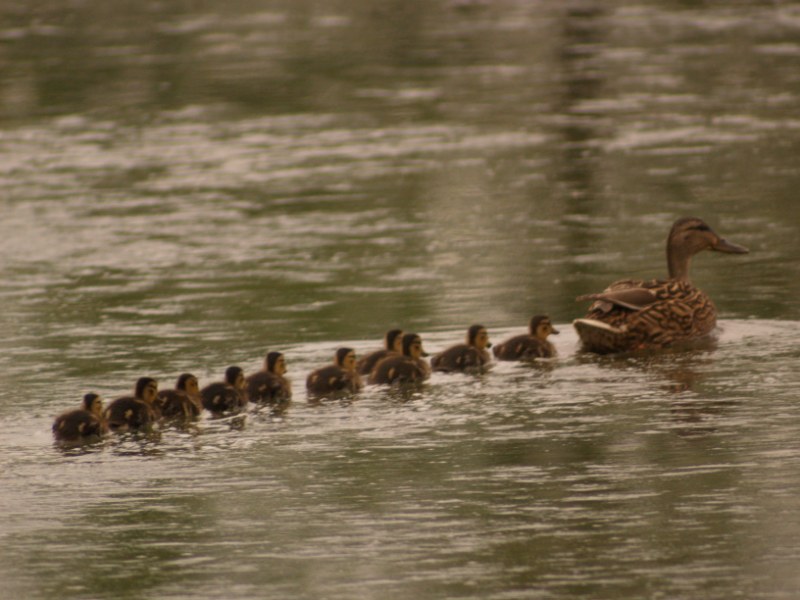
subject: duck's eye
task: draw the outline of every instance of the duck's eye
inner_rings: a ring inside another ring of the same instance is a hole
[[[710,227],[708,225],[704,224],[700,224],[693,227],[691,228],[698,231],[710,231]]]

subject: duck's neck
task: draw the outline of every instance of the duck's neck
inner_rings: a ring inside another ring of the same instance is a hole
[[[670,279],[690,282],[689,271],[691,259],[691,255],[686,254],[679,249],[668,244],[667,251],[668,270]]]

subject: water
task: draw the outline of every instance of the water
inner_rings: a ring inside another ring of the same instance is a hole
[[[0,8],[0,597],[7,598],[681,598],[796,598],[800,587],[798,439],[798,169],[800,10],[790,3],[439,2],[229,2],[223,7],[194,3],[11,2]],[[719,340],[710,347],[632,358],[580,356],[570,323],[585,308],[573,300],[620,277],[662,276],[665,231],[677,216],[700,215],[731,240],[751,248],[749,256],[701,255],[693,262],[693,279],[715,299],[721,314]],[[244,420],[210,420],[144,437],[112,437],[92,447],[63,450],[52,444],[51,420],[91,389],[110,399],[128,392],[139,375],[154,375],[165,388],[186,370],[208,384],[234,363],[254,372],[272,348],[286,352],[295,399],[283,418],[251,411]],[[460,340],[470,323],[484,322],[495,342],[524,330],[528,317],[543,311],[557,322],[559,358],[532,367],[502,364],[482,377],[436,375],[421,389],[402,392],[368,388],[356,400],[315,406],[305,401],[303,378],[345,344],[369,352],[394,325],[421,333],[430,352]]]

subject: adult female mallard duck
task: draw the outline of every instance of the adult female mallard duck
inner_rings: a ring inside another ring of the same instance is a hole
[[[521,361],[554,357],[557,353],[553,344],[547,339],[550,334],[560,334],[553,326],[549,317],[545,315],[536,315],[529,320],[529,334],[515,336],[493,347],[494,356],[499,360],[508,361]]]
[[[385,348],[372,352],[364,356],[357,361],[357,370],[360,375],[368,376],[372,371],[376,364],[388,356],[393,355],[400,355],[402,352],[402,341],[403,331],[400,329],[393,329],[386,332],[384,339]]]
[[[467,329],[466,343],[452,346],[432,357],[431,364],[433,371],[444,372],[481,372],[491,361],[491,357],[487,350],[491,346],[488,333],[484,326],[476,324]]]
[[[676,343],[700,338],[709,334],[715,328],[717,311],[711,299],[690,282],[689,273],[691,258],[700,251],[707,250],[738,254],[748,253],[747,248],[727,241],[718,235],[702,219],[690,217],[678,219],[673,225],[667,240],[668,279],[644,280],[622,280],[613,283],[602,293],[579,296],[578,301],[593,300],[586,317],[573,322],[585,350],[602,354],[668,347]]]
[[[290,381],[285,376],[287,369],[285,356],[280,352],[274,351],[267,353],[264,364],[264,369],[249,376],[246,380],[246,388],[249,401],[259,405],[284,406],[289,404],[292,394]]]
[[[402,339],[402,355],[392,355],[382,360],[374,367],[369,379],[369,383],[374,384],[419,383],[429,378],[431,373],[430,366],[423,358],[429,355],[423,350],[421,337],[415,333],[406,333]]]
[[[334,363],[316,370],[309,374],[306,381],[306,387],[309,394],[313,397],[319,397],[334,393],[354,393],[360,391],[362,384],[360,376],[356,370],[356,356],[353,348],[343,347],[337,350],[334,357]]]
[[[58,416],[55,420],[52,429],[55,438],[60,442],[81,442],[99,440],[107,431],[107,427],[102,415],[103,411],[102,399],[96,394],[88,393],[83,397],[82,408],[66,412]]]

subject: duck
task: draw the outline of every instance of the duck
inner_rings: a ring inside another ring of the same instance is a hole
[[[200,415],[203,409],[201,396],[197,377],[190,373],[183,373],[177,379],[175,389],[159,391],[154,404],[162,417],[169,419],[191,419]]]
[[[155,405],[158,389],[158,381],[151,377],[141,377],[136,382],[133,396],[126,396],[118,398],[111,402],[103,414],[110,430],[119,433],[129,431],[143,430],[149,428],[158,421],[160,415]]]
[[[709,250],[731,254],[744,254],[750,251],[745,247],[728,241],[719,235],[702,219],[695,217],[683,217],[675,221],[668,235],[666,249],[668,272],[668,279],[636,280],[629,279],[617,281],[608,286],[603,292],[579,296],[576,301],[591,301],[587,316],[573,321],[584,351],[602,354],[661,349],[680,343],[704,338],[712,332],[716,325],[717,310],[709,296],[692,284],[689,275],[691,259],[699,252]]]
[[[357,370],[360,375],[367,376],[371,373],[377,363],[383,359],[390,355],[402,355],[402,337],[404,333],[402,329],[392,329],[387,331],[384,337],[384,348],[370,353],[360,358],[357,362]]]
[[[246,406],[248,401],[245,388],[245,377],[242,368],[237,366],[230,366],[225,370],[224,381],[211,383],[200,390],[203,408],[207,410],[216,416],[241,412]]]
[[[306,381],[306,389],[313,398],[339,392],[354,393],[360,391],[363,386],[361,378],[356,369],[357,361],[355,351],[348,347],[341,347],[335,352],[333,364],[317,369],[309,374]]]
[[[547,315],[534,315],[529,322],[529,333],[513,337],[493,347],[494,356],[500,361],[524,361],[539,358],[551,358],[557,355],[555,347],[547,338],[552,334],[560,334],[558,330],[554,328],[550,319]]]
[[[468,328],[466,336],[466,343],[454,345],[435,355],[431,359],[432,370],[436,372],[480,372],[491,363],[491,356],[487,350],[492,347],[487,330],[483,325],[475,324]]]
[[[83,398],[81,408],[66,412],[58,416],[53,423],[52,430],[55,439],[60,442],[79,442],[99,440],[108,430],[106,423],[103,417],[103,403],[101,397],[94,393],[86,393]]]
[[[389,356],[380,361],[374,368],[369,377],[369,383],[374,384],[420,383],[428,379],[431,374],[430,366],[423,358],[428,356],[423,347],[421,337],[415,333],[406,333],[402,338],[402,354]]]
[[[288,371],[284,354],[273,350],[266,355],[263,369],[249,376],[246,380],[246,391],[249,401],[257,404],[275,406],[286,405],[290,402],[292,394],[291,383],[285,376]]]

